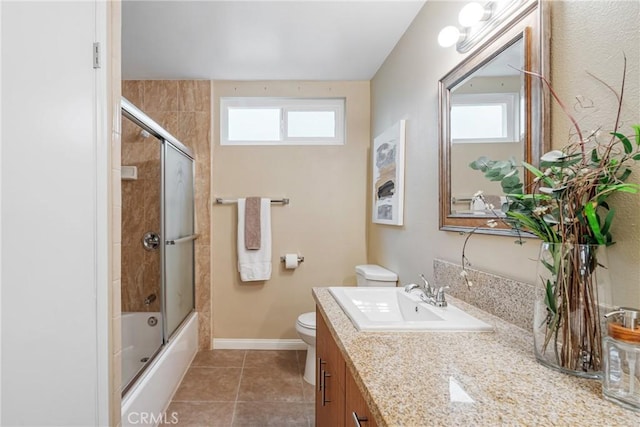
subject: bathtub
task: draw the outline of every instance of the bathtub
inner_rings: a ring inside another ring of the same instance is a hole
[[[147,361],[153,357],[162,344],[162,318],[160,312],[126,312],[122,314],[122,386],[125,387],[139,372],[145,365]]]
[[[157,425],[161,421],[170,420],[164,412],[197,351],[198,336],[197,313],[193,312],[186,318],[167,344],[161,349],[151,363],[139,376],[126,392],[122,399],[121,416],[121,426]],[[122,313],[122,385],[125,386],[128,379],[138,374],[144,364],[140,359],[153,356],[162,340],[160,313],[148,312],[150,313]],[[148,322],[150,317],[156,317],[159,323],[151,327]]]

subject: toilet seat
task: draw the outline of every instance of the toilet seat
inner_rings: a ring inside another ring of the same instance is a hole
[[[314,312],[309,312],[301,314],[298,318],[297,323],[302,327],[315,330],[316,328],[316,313]]]

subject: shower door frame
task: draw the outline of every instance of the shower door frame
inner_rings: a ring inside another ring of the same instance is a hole
[[[121,103],[122,114],[131,120],[136,124],[159,139],[169,143],[193,160],[195,161],[195,157],[191,149],[187,147],[141,110],[125,98],[122,96]]]

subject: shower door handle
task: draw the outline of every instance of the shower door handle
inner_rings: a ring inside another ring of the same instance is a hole
[[[168,240],[166,241],[166,245],[174,245],[191,241],[195,240],[200,236],[197,234],[192,234],[192,235],[180,238],[173,240]]]

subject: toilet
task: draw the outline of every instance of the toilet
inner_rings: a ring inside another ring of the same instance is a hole
[[[316,311],[301,314],[297,319],[296,324],[296,330],[302,341],[304,341],[307,346],[307,353],[305,365],[304,375],[303,377],[305,381],[315,386],[315,360],[316,348],[315,344],[316,336]]]
[[[316,312],[308,312],[302,314],[297,318],[296,325],[296,330],[302,340],[307,346],[307,353],[303,380],[315,386],[316,341]],[[356,266],[357,286],[381,287],[395,287],[398,279],[397,274],[378,265],[370,264]]]

